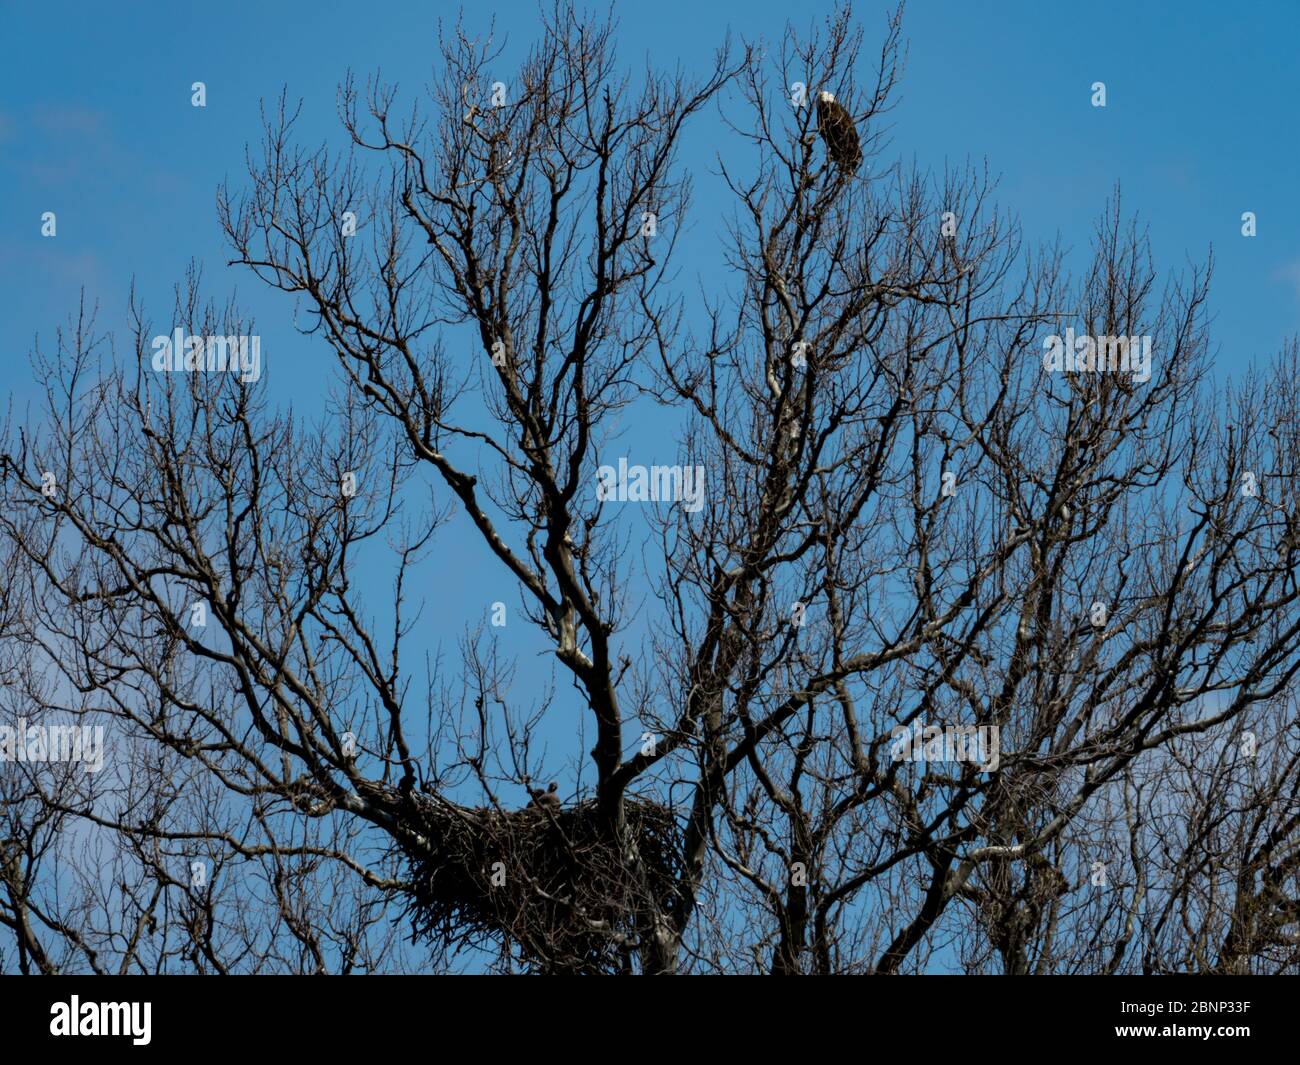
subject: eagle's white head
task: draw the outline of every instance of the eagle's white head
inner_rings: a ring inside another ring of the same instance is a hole
[[[829,103],[834,102],[834,97],[831,92],[823,90],[819,94],[819,100],[825,103]]]

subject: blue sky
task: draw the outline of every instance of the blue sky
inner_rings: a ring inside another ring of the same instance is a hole
[[[291,302],[230,267],[213,205],[219,182],[241,183],[245,145],[259,136],[259,101],[287,91],[306,100],[303,133],[342,144],[334,110],[336,85],[349,68],[363,75],[375,71],[418,94],[432,63],[438,20],[454,21],[456,4],[431,2],[349,2],[108,5],[46,1],[0,4],[0,36],[7,45],[0,80],[0,386],[20,407],[36,395],[26,359],[36,336],[47,342],[77,303],[80,289],[100,305],[99,328],[125,333],[127,292],[132,279],[159,321],[170,312],[172,288],[192,258],[204,265],[206,295],[220,302],[232,294],[257,318],[270,394],[312,414],[334,373],[332,359],[291,330]],[[1236,3],[967,3],[912,0],[904,22],[908,59],[893,123],[892,155],[937,170],[970,162],[1000,178],[997,202],[1019,218],[1029,246],[1060,236],[1080,267],[1093,224],[1118,181],[1126,207],[1149,225],[1157,268],[1174,271],[1215,251],[1216,271],[1210,305],[1221,381],[1272,355],[1300,326],[1300,139],[1295,128],[1300,75],[1293,48],[1300,35],[1300,5],[1286,0]],[[777,38],[788,19],[803,28],[832,10],[825,0],[794,5],[763,0],[616,4],[622,61],[702,69],[724,36]],[[682,161],[695,174],[695,201],[686,251],[714,247],[732,203],[711,168],[729,133],[710,111],[690,135]],[[472,531],[459,521],[440,534],[445,558],[436,591],[448,603],[517,602],[506,576],[487,560]],[[465,18],[470,30],[486,30],[493,15],[517,53],[534,39],[538,8],[532,0],[474,4]],[[697,292],[728,286],[705,254],[686,261],[681,278],[689,316],[699,312]],[[880,33],[892,4],[855,4],[870,41]],[[467,612],[457,609],[434,632],[455,665],[454,641]],[[57,212],[58,237],[41,238],[41,214]],[[1106,82],[1108,107],[1090,106],[1092,82]],[[1240,235],[1243,211],[1257,213],[1258,237]],[[206,82],[207,107],[191,107],[189,86]]]
[[[1232,371],[1275,349],[1300,323],[1300,217],[1294,208],[1300,159],[1293,104],[1300,99],[1300,69],[1291,56],[1300,28],[1300,7],[1290,2],[1151,4],[962,3],[916,0],[907,9],[908,64],[893,124],[895,153],[934,168],[970,158],[1001,177],[999,201],[1019,215],[1031,242],[1061,233],[1068,245],[1085,248],[1092,221],[1116,180],[1123,184],[1125,205],[1149,222],[1159,266],[1174,267],[1214,247],[1218,268],[1213,295],[1222,370]],[[454,19],[456,5],[433,2],[349,3],[324,0],[309,7],[250,3],[97,5],[59,2],[1,4],[7,60],[0,68],[0,288],[6,313],[0,317],[0,386],[27,394],[25,358],[35,334],[49,335],[74,305],[81,286],[102,303],[102,326],[120,327],[130,278],[160,313],[190,257],[202,260],[213,296],[235,289],[268,330],[290,310],[225,263],[212,201],[219,180],[241,175],[244,144],[257,135],[258,102],[284,86],[307,101],[307,130],[331,134],[335,84],[347,69],[374,70],[416,92],[428,71],[438,19]],[[829,3],[779,4],[767,0],[706,4],[668,1],[617,5],[623,59],[699,67],[724,34],[775,37],[787,19],[805,23],[828,12]],[[728,202],[706,169],[722,134],[705,115],[683,161],[697,171],[696,234],[707,240]],[[519,47],[533,36],[537,6],[514,1],[472,6],[467,23],[485,29],[491,16]],[[883,23],[885,4],[860,2],[854,11],[869,31]],[[267,374],[285,381],[299,351],[268,360]],[[50,209],[59,215],[58,238],[40,238],[40,215]],[[1238,232],[1245,209],[1259,216],[1259,237],[1247,240]],[[189,85],[199,79],[208,84],[208,107],[191,108]],[[1108,107],[1089,106],[1090,84],[1107,84]]]
[[[1159,265],[1176,266],[1214,246],[1218,267],[1213,297],[1225,371],[1271,351],[1300,324],[1300,219],[1293,207],[1300,151],[1293,118],[1300,82],[1291,47],[1300,32],[1300,7],[1290,2],[1151,4],[962,3],[914,0],[906,14],[909,60],[894,121],[894,152],[930,167],[972,158],[1001,177],[1000,201],[1020,216],[1031,241],[1061,233],[1069,246],[1085,247],[1091,222],[1116,180],[1123,183],[1125,204],[1149,222]],[[0,319],[0,385],[25,394],[25,355],[35,334],[49,334],[74,305],[80,286],[102,302],[104,327],[119,325],[130,278],[160,311],[191,256],[204,262],[213,295],[235,288],[267,328],[289,310],[224,263],[212,196],[220,179],[241,175],[244,143],[257,135],[258,101],[285,86],[307,101],[307,129],[324,137],[333,129],[334,85],[349,66],[362,73],[376,68],[414,92],[424,82],[439,18],[454,19],[456,5],[433,2],[347,3],[324,0],[309,7],[250,3],[97,5],[53,2],[0,4],[8,57],[0,70],[0,284],[6,312]],[[829,10],[829,3],[689,3],[617,4],[623,58],[699,67],[724,34],[775,37],[787,19],[805,23]],[[695,226],[708,229],[728,203],[704,170],[720,140],[707,134],[712,114],[705,116],[683,162],[698,169]],[[472,6],[468,25],[486,27],[491,17],[521,47],[532,37],[538,7],[526,0]],[[883,22],[885,4],[860,2],[854,10],[869,31]],[[40,215],[50,209],[59,215],[59,237],[41,239]],[[199,79],[208,84],[208,107],[191,108],[189,85]],[[1089,107],[1089,86],[1097,79],[1107,84],[1108,107]],[[1257,212],[1259,237],[1240,236],[1240,213]]]
[[[192,258],[204,265],[206,294],[220,302],[232,294],[257,318],[270,394],[311,416],[335,370],[331,358],[291,329],[292,304],[226,262],[213,196],[223,178],[241,184],[245,145],[259,135],[259,101],[287,91],[305,100],[302,135],[341,144],[334,110],[336,85],[349,68],[363,75],[376,69],[410,95],[419,92],[430,70],[439,20],[455,21],[456,5],[426,2],[356,4],[324,0],[309,8],[238,1],[219,5],[3,4],[0,20],[9,48],[0,76],[0,383],[20,407],[36,395],[26,359],[36,336],[48,343],[84,290],[100,304],[100,329],[122,331],[131,280],[159,320],[170,312],[172,288]],[[1300,218],[1294,208],[1300,157],[1291,104],[1300,98],[1300,71],[1291,54],[1300,26],[1300,5],[1285,2],[1220,5],[964,3],[913,0],[906,13],[907,63],[892,124],[892,155],[935,170],[969,161],[999,178],[998,203],[1019,216],[1028,245],[1060,236],[1081,264],[1094,220],[1118,181],[1126,204],[1149,225],[1158,268],[1175,270],[1214,249],[1218,267],[1211,302],[1221,379],[1269,356],[1300,327]],[[621,61],[702,69],[723,36],[776,39],[789,19],[804,27],[830,13],[829,2],[793,6],[764,0],[707,4],[667,1],[616,5]],[[732,205],[711,164],[729,135],[712,110],[700,117],[681,159],[694,174],[695,194],[681,282],[689,316],[698,312],[698,293],[728,287],[712,256]],[[516,602],[511,583],[461,522],[439,534],[455,567],[440,567],[438,598],[458,604]],[[535,36],[538,8],[532,0],[471,8],[467,27],[485,32],[493,18],[516,56]],[[449,650],[474,609],[439,611],[435,601],[430,633]],[[854,11],[871,36],[883,29],[888,5],[860,2]],[[1241,236],[1241,213],[1257,213],[1259,236]],[[44,211],[57,213],[58,237],[39,235]],[[1106,82],[1108,107],[1090,106],[1091,85]],[[207,84],[207,107],[191,107],[191,83]],[[643,461],[675,461],[667,440]]]

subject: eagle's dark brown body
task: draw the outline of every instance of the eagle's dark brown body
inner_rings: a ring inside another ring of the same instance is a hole
[[[818,99],[818,128],[827,149],[828,156],[844,174],[855,173],[862,161],[862,156],[858,135],[851,114],[828,92],[822,92]]]

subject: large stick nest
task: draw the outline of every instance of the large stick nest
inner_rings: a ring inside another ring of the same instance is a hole
[[[413,814],[420,840],[399,845],[408,865],[411,885],[407,909],[416,937],[451,944],[491,941],[516,950],[526,963],[543,972],[608,973],[628,970],[640,938],[656,921],[672,915],[683,865],[680,826],[668,808],[643,799],[624,799],[624,830],[621,843],[598,816],[594,801],[568,807],[532,806],[518,810],[461,807],[447,800],[415,793],[402,805]]]

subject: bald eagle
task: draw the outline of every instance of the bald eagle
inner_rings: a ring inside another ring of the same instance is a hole
[[[858,137],[851,114],[827,91],[821,91],[818,98],[818,127],[827,149],[828,156],[843,173],[854,173],[863,160]]]

